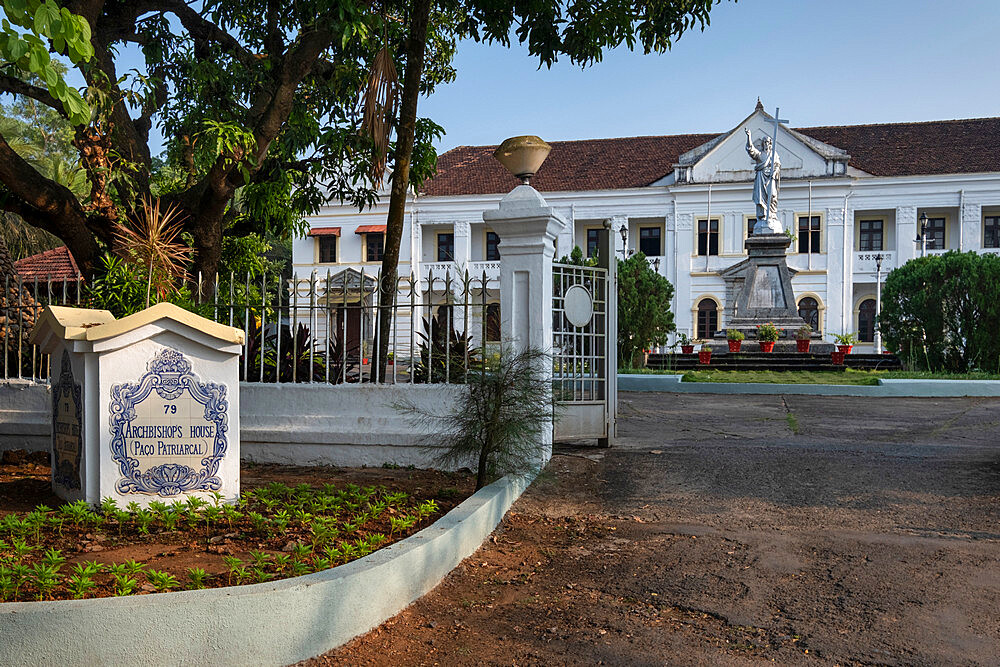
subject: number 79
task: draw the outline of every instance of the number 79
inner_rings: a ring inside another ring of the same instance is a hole
[[[177,410],[177,406],[174,404],[164,404],[164,414],[176,414]]]

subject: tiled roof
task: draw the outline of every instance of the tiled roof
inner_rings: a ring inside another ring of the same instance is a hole
[[[1000,118],[869,125],[796,128],[799,132],[844,150],[851,155],[850,165],[876,176],[918,175],[923,174],[1000,172]],[[719,133],[550,142],[553,149],[531,183],[539,191],[578,191],[631,188],[647,186],[670,174],[680,155],[717,137]],[[518,182],[491,156],[497,146],[461,146],[439,156],[437,176],[423,185],[422,194],[432,196],[502,193],[511,190]]]
[[[14,264],[15,270],[26,281],[59,281],[76,280],[81,273],[73,257],[66,246],[61,246],[50,250],[18,260]]]
[[[337,226],[338,227],[314,227],[309,231],[308,236],[312,237],[317,236],[341,236],[341,227]]]
[[[387,229],[387,225],[361,225],[356,228],[355,232],[356,234],[375,233],[385,233]]]
[[[714,133],[657,137],[641,137],[549,142],[553,149],[531,182],[538,191],[563,191],[631,188],[646,186],[672,172],[672,166],[679,155],[714,138]],[[438,157],[437,175],[423,186],[423,194],[430,195],[482,194],[508,192],[519,183],[492,155],[497,146],[461,146]]]
[[[961,120],[804,128],[799,131],[819,140],[846,150],[851,156],[850,165],[876,176],[926,175],[931,174],[1000,172],[1000,117]]]

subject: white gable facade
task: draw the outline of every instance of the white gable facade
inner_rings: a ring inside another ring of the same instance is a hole
[[[882,255],[882,276],[915,256],[949,251],[1000,252],[1000,170],[965,173],[924,173],[877,175],[853,165],[849,151],[779,124],[776,145],[781,164],[778,214],[784,228],[797,236],[788,250],[788,265],[793,272],[792,285],[801,314],[815,323],[828,341],[832,333],[861,332],[862,350],[872,351],[876,284],[876,255]],[[575,245],[586,251],[596,229],[611,222],[620,257],[643,249],[653,267],[676,287],[673,309],[678,330],[696,338],[726,327],[735,299],[724,272],[745,259],[744,241],[756,214],[752,198],[753,162],[747,154],[745,127],[750,129],[754,142],[775,133],[774,119],[759,106],[732,130],[677,156],[664,156],[663,177],[645,186],[543,191],[546,200],[567,222],[557,238],[556,258],[569,254]],[[423,277],[448,271],[498,275],[498,264],[482,212],[495,208],[505,192],[464,194],[457,193],[412,196],[408,204],[399,272]],[[355,231],[386,223],[387,196],[378,206],[360,213],[349,206],[328,206],[309,220],[312,229],[340,228],[336,253],[320,261],[319,234],[293,242],[293,263],[297,274],[338,272],[346,268],[376,272],[380,263],[365,256],[367,234]],[[930,222],[923,242],[917,242],[919,219],[925,214]]]

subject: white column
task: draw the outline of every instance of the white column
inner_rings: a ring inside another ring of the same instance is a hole
[[[628,217],[623,215],[617,215],[610,218],[611,232],[613,236],[612,241],[617,256],[622,257],[628,257],[627,247],[630,243],[634,248],[637,241],[629,236],[626,242],[622,242],[620,229],[625,228],[628,234]]]
[[[845,305],[845,296],[847,289],[845,279],[850,285],[850,276],[846,275],[845,248],[846,237],[843,208],[826,208],[825,215],[828,227],[827,234],[827,277],[825,324],[826,335],[845,332],[844,311],[850,312],[850,307]]]
[[[664,244],[663,248],[664,256],[664,266],[661,267],[661,273],[669,279],[674,288],[674,294],[671,305],[671,309],[675,316],[675,325],[678,309],[677,275],[676,271],[678,259],[677,254],[677,238],[676,226],[673,212],[672,211],[665,214],[664,235]]]
[[[963,204],[959,213],[960,217],[960,223],[962,227],[960,251],[973,250],[978,250],[982,248],[982,241],[983,241],[981,228],[982,214],[982,207],[980,203],[969,203],[967,202]]]
[[[914,240],[917,234],[917,206],[902,206],[896,208],[895,222],[896,242],[896,266],[900,266],[920,253]]]
[[[853,208],[848,207],[843,222],[844,266],[843,275],[845,283],[845,291],[843,315],[843,332],[857,332],[854,320],[854,261],[855,257],[854,250],[854,222],[855,214]]]
[[[454,248],[454,260],[460,271],[464,272],[471,258],[471,227],[469,223],[464,221],[458,221],[453,224],[454,239],[455,243]]]
[[[483,218],[500,237],[500,297],[502,341],[514,350],[532,348],[548,351],[552,346],[552,267],[554,251],[553,242],[559,231],[568,223],[548,206],[540,194],[530,186],[520,185],[502,199],[498,210],[484,211]],[[548,428],[539,441],[542,466],[551,458],[552,432]],[[551,374],[551,364],[545,364],[546,373]]]
[[[692,254],[694,246],[693,229],[693,215],[689,213],[677,214],[675,239],[676,295],[675,321],[678,333],[685,332],[694,337],[694,324],[691,312],[693,295],[691,291],[691,282]]]

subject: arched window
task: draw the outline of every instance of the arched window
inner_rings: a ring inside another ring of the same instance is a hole
[[[819,309],[817,299],[810,297],[803,297],[798,303],[798,314],[814,331],[819,332]]]
[[[488,342],[496,342],[500,341],[501,334],[500,303],[491,303],[486,305],[485,318],[485,340]]]
[[[718,307],[715,301],[706,297],[698,303],[697,314],[697,322],[696,337],[700,339],[707,339],[713,337],[718,328]]]
[[[861,342],[874,342],[874,338],[876,314],[876,303],[874,299],[867,299],[861,303],[859,308],[858,323],[859,332],[858,337]]]

